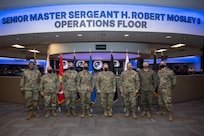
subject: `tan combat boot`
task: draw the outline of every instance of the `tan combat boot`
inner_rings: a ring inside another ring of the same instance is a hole
[[[45,118],[49,118],[49,115],[50,111],[48,109],[45,114]]]
[[[166,114],[166,110],[163,108],[158,112],[155,113],[158,115],[162,115]]]
[[[83,109],[82,111],[81,118],[84,118],[85,116],[85,110]]]
[[[69,108],[67,111],[66,117],[70,117],[71,114]]]
[[[169,112],[168,119],[169,121],[173,121],[173,113],[171,112]]]
[[[107,110],[104,110],[104,116],[107,117],[108,117],[108,115]]]
[[[151,119],[151,115],[149,111],[147,111],[147,118],[150,119]]]
[[[71,112],[74,117],[78,116],[77,115],[74,109],[72,109]]]
[[[38,110],[34,110],[33,113],[34,117],[36,118],[40,118],[40,116],[37,111]]]
[[[90,111],[90,109],[87,110],[87,115],[90,117],[92,117],[92,115]]]
[[[52,115],[53,117],[57,117],[57,114],[55,110],[52,110]]]
[[[133,119],[137,119],[137,115],[136,115],[135,111],[132,111],[132,115]]]
[[[32,111],[28,111],[27,115],[26,120],[28,120],[32,118]]]
[[[125,116],[128,117],[130,116],[130,112],[128,108],[126,108],[126,111]]]
[[[144,110],[140,115],[141,117],[145,117],[147,114],[146,110],[145,112]]]
[[[108,109],[107,112],[108,112],[108,116],[111,117],[112,117],[112,113],[110,109]]]

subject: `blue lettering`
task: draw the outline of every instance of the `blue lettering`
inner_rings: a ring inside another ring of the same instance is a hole
[[[30,21],[37,21],[37,14],[30,14]]]
[[[74,13],[75,12],[71,11],[69,13],[69,18],[74,18]]]

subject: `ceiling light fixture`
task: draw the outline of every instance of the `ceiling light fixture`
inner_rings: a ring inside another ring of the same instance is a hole
[[[163,52],[168,50],[166,49],[160,49],[156,50],[156,52]]]
[[[166,39],[171,39],[171,37],[172,36],[168,35],[167,34]]]
[[[41,52],[35,49],[31,49],[27,51],[35,53],[39,53]]]
[[[171,46],[171,48],[177,48],[185,46],[185,44],[178,44]]]
[[[124,34],[124,37],[128,37],[130,35],[128,34]]]
[[[84,35],[80,34],[77,34],[78,37],[82,37]]]
[[[16,45],[11,45],[12,47],[19,48],[24,48],[26,47],[18,44],[14,44]]]

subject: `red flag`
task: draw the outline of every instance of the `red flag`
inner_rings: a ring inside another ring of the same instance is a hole
[[[60,84],[60,88],[59,92],[57,96],[58,96],[58,104],[60,104],[64,102],[65,101],[65,97],[64,93],[62,89],[62,78],[64,71],[63,67],[63,63],[62,54],[60,54],[60,61],[59,70],[59,74],[58,75]]]

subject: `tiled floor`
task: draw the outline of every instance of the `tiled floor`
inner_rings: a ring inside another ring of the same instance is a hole
[[[160,116],[154,113],[159,109],[156,107],[153,108],[153,115],[151,120],[144,118],[139,117],[137,120],[134,120],[130,117],[124,117],[123,107],[114,107],[113,112],[113,118],[107,117],[109,118],[103,117],[101,108],[97,106],[98,107],[93,107],[94,113],[92,118],[87,117],[82,119],[80,116],[67,118],[65,116],[65,111],[58,113],[58,117],[51,117],[48,119],[43,118],[43,111],[41,106],[40,113],[42,117],[38,119],[34,118],[28,121],[25,120],[26,113],[24,105],[8,103],[0,102],[0,136],[204,136],[204,99],[196,101],[181,103],[174,104],[175,114],[175,120],[171,122],[168,121],[166,115]],[[80,112],[79,106],[77,111]]]

